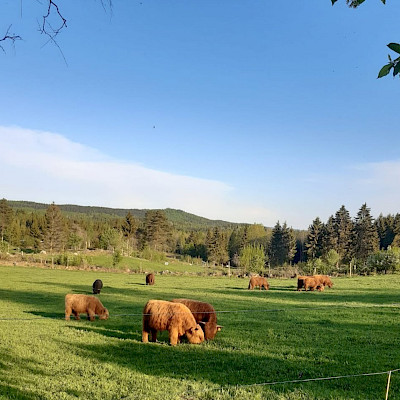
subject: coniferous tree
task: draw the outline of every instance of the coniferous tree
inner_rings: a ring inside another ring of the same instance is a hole
[[[228,250],[228,241],[227,236],[220,228],[216,227],[207,236],[207,258],[209,262],[216,264],[222,264],[226,263],[229,259]]]
[[[350,261],[353,255],[352,247],[353,231],[353,223],[347,210],[343,204],[340,209],[336,212],[334,220],[334,224],[336,240],[336,250],[340,257],[341,261],[345,262]]]
[[[330,216],[325,224],[323,224],[322,237],[322,254],[323,256],[329,253],[330,250],[333,250],[337,248],[337,238],[335,228],[335,221],[333,216]]]
[[[296,251],[296,239],[292,228],[287,226],[286,222],[285,222],[282,227],[283,238],[285,251],[286,251],[286,258],[284,262],[288,263],[292,261],[295,255]]]
[[[47,208],[45,215],[46,227],[44,238],[44,246],[52,255],[52,262],[54,262],[53,257],[54,251],[58,251],[63,249],[66,240],[65,229],[65,221],[63,216],[58,206],[53,203]]]
[[[392,243],[394,239],[395,235],[395,220],[394,216],[389,214],[385,218],[381,213],[375,221],[375,226],[378,234],[379,240],[379,245],[380,249],[386,250]]]
[[[168,237],[171,231],[171,227],[163,210],[150,210],[146,212],[144,222],[144,240],[145,244],[157,251],[161,251],[165,250],[167,245]]]
[[[7,229],[8,229],[12,219],[13,213],[12,209],[5,198],[4,198],[0,200],[0,229],[1,241],[3,241],[4,240]]]
[[[365,262],[369,255],[378,250],[379,250],[379,239],[376,228],[374,224],[373,219],[370,213],[370,210],[367,206],[365,202],[361,207],[355,219],[354,226],[354,240],[353,244],[354,252],[355,259]]]
[[[308,233],[306,241],[307,255],[308,259],[314,260],[315,259],[321,257],[322,253],[323,226],[322,222],[320,220],[318,216],[308,228]]]
[[[288,262],[291,262],[295,254],[296,250],[296,241],[295,236],[292,229],[287,226],[286,221],[281,227],[279,220],[272,231],[272,234],[270,246],[270,261],[272,266],[282,265]]]

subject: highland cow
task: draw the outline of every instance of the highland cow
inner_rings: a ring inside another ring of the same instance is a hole
[[[303,288],[304,288],[305,279],[308,278],[312,277],[310,276],[297,276],[297,291],[299,291]]]
[[[251,277],[249,282],[248,289],[253,291],[254,287],[259,286],[260,291],[261,290],[263,286],[265,290],[269,290],[269,284],[266,278],[262,277]]]
[[[155,283],[155,277],[153,273],[150,273],[146,275],[146,285],[154,285]]]
[[[143,320],[142,341],[147,344],[149,333],[151,333],[151,341],[156,343],[157,337],[157,331],[161,331],[168,330],[170,344],[173,346],[177,344],[182,336],[185,335],[190,343],[197,344],[204,342],[204,334],[199,324],[197,324],[195,319],[189,308],[183,304],[159,300],[149,300],[146,304],[143,310]]]
[[[108,319],[109,315],[108,311],[102,304],[99,299],[95,297],[82,294],[67,294],[65,297],[65,319],[70,320],[71,313],[74,315],[76,320],[80,319],[79,313],[86,313],[89,320],[92,321],[95,319],[95,315],[99,315],[99,319]]]
[[[195,300],[187,299],[173,299],[172,302],[181,303],[188,307],[192,313],[196,321],[200,325],[204,332],[205,340],[210,340],[214,338],[217,332],[221,330],[223,326],[217,325],[217,319],[216,315],[215,310],[212,305],[208,303]]]
[[[327,286],[330,288],[333,286],[333,282],[331,280],[329,276],[325,275],[314,275],[314,278],[318,280],[322,285]]]
[[[325,290],[323,289],[324,285],[317,279],[313,276],[309,277],[304,277],[304,288],[306,292],[309,288],[310,291],[314,291],[316,289],[320,291],[321,291]]]
[[[103,286],[103,282],[100,279],[96,279],[98,280],[95,280],[92,286],[93,292],[93,294],[100,294],[100,292]]]

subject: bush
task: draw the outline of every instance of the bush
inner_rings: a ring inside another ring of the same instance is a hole
[[[376,252],[368,257],[364,270],[368,273],[375,271],[378,273],[382,273],[393,272],[400,270],[400,248],[393,248],[389,247],[388,250],[383,250]]]

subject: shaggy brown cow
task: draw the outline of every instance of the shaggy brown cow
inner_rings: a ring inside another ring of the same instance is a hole
[[[157,331],[169,330],[169,341],[172,346],[176,345],[180,340],[181,336],[185,335],[190,343],[194,344],[198,344],[204,341],[204,334],[199,324],[197,324],[195,319],[189,308],[183,304],[159,300],[149,300],[146,304],[143,310],[143,320],[142,341],[147,344],[148,340],[148,336],[151,332],[151,341],[156,343],[157,335]]]
[[[90,321],[94,321],[96,313],[99,317],[99,319],[108,319],[109,315],[108,310],[104,307],[99,299],[93,296],[86,295],[82,294],[67,294],[65,297],[65,319],[70,320],[71,313],[74,315],[76,320],[80,319],[79,313],[87,313],[87,316]]]
[[[187,299],[173,299],[172,302],[182,303],[189,308],[193,315],[197,323],[199,323],[204,332],[205,339],[208,340],[213,339],[218,331],[222,330],[222,326],[217,325],[217,319],[216,315],[215,310],[212,305],[208,303],[195,300]]]
[[[146,285],[154,285],[155,283],[155,277],[153,273],[150,273],[146,275]]]
[[[333,282],[331,280],[329,276],[325,275],[314,275],[314,278],[318,280],[322,285],[327,286],[330,288],[333,286]]]
[[[297,291],[299,291],[303,288],[304,288],[305,279],[307,278],[311,278],[313,276],[297,276]]]
[[[325,290],[323,289],[324,285],[319,282],[319,280],[312,276],[310,277],[306,276],[308,277],[304,277],[304,288],[306,292],[309,288],[309,290],[313,291],[316,289],[320,291],[321,291]]]
[[[269,290],[269,284],[266,278],[262,277],[251,277],[249,282],[248,289],[253,291],[254,287],[259,286],[260,291],[261,290],[263,286],[265,290]]]

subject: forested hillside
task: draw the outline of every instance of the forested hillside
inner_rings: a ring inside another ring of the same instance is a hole
[[[3,198],[0,202],[0,226],[1,242],[0,251],[7,252],[12,248],[24,252],[47,252],[51,254],[61,254],[70,251],[75,253],[98,249],[107,250],[112,253],[116,261],[122,255],[153,259],[157,255],[169,254],[186,261],[199,264],[203,262],[213,265],[229,265],[237,268],[244,273],[279,274],[283,271],[287,274],[297,273],[326,273],[341,274],[393,272],[400,270],[400,214],[380,216],[375,220],[366,204],[362,205],[356,216],[352,218],[344,205],[324,223],[317,216],[306,231],[295,230],[286,223],[277,222],[272,229],[259,224],[237,224],[221,221],[214,221],[177,210],[128,210],[99,207],[90,207],[9,201]]]
[[[217,226],[223,228],[234,227],[240,225],[240,224],[219,220],[212,220],[179,210],[167,208],[163,210],[167,218],[177,229],[198,230],[206,230],[209,228]],[[82,214],[99,218],[118,217],[125,217],[129,212],[136,218],[140,220],[144,220],[147,209],[131,209],[111,208],[95,206],[83,206],[77,205],[63,204],[58,206],[62,212],[73,214]],[[10,201],[7,202],[15,210],[22,210],[29,212],[42,210],[44,213],[50,204],[41,203],[26,201]]]

